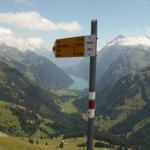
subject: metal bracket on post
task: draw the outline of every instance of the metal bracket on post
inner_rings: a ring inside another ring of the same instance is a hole
[[[95,53],[96,55],[95,56],[91,56],[90,59],[90,69],[89,76],[90,74],[89,79],[89,92],[88,109],[88,128],[87,145],[87,150],[93,150],[93,145],[94,129],[94,123],[95,115],[96,99],[95,101],[96,97],[96,64],[97,48],[97,42],[96,40]],[[92,20],[91,23],[91,35],[95,34],[97,37],[97,20]],[[96,39],[97,41],[97,38]]]

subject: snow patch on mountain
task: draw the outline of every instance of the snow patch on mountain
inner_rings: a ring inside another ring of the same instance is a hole
[[[108,47],[116,45],[121,46],[132,46],[136,47],[139,46],[150,47],[150,38],[148,37],[140,36],[136,37],[132,37],[118,36],[118,37],[107,43],[106,46]]]

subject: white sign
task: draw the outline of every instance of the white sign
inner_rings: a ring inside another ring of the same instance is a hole
[[[96,35],[92,35],[88,36],[85,36],[85,56],[95,56],[96,54]]]

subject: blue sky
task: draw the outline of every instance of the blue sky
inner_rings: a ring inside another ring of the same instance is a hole
[[[98,43],[98,48],[102,47],[105,43],[109,41],[115,37],[119,35],[132,36],[150,36],[150,0],[0,0],[0,28],[1,34],[5,34],[9,33],[8,30],[13,32],[13,35],[11,33],[11,38],[5,35],[3,39],[10,40],[8,39],[14,40],[13,36],[16,36],[15,40],[19,39],[21,42],[28,41],[30,45],[33,41],[37,46],[36,40],[40,43],[44,44],[46,46],[52,46],[55,39],[60,38],[73,36],[77,36],[90,34],[90,23],[91,19],[98,19],[98,34],[99,38]],[[28,18],[30,14],[34,19],[27,19],[28,22],[22,20],[25,18]],[[43,18],[48,22],[40,24],[40,22]],[[67,29],[63,27],[67,25]],[[51,22],[54,25],[50,26]],[[6,29],[4,33],[3,29]],[[40,39],[43,41],[41,43]],[[26,44],[22,46],[27,46]]]

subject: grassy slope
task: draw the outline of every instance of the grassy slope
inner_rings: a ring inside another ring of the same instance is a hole
[[[150,111],[150,93],[149,95],[150,87],[150,69],[146,70],[136,74],[131,74],[121,79],[112,86],[105,89],[106,91],[100,92],[102,93],[98,95],[98,114],[102,114],[97,119],[97,125],[102,128],[105,129],[110,129],[109,131],[113,132],[115,134],[122,135],[124,134],[129,140],[129,144],[137,146],[141,145],[145,149],[149,146],[150,128],[149,129],[150,123],[150,117],[149,119]]]
[[[69,113],[71,114],[61,112],[61,108],[60,105],[56,104],[56,99],[60,99],[64,102],[66,102],[66,99],[71,101],[72,97],[76,98],[77,96],[72,93],[71,95],[61,95],[60,97],[55,95],[37,86],[31,82],[29,80],[16,70],[1,62],[0,63],[0,99],[5,100],[10,103],[23,106],[26,109],[23,111],[19,108],[20,109],[17,108],[14,112],[19,118],[19,120],[26,133],[29,134],[34,135],[32,134],[38,135],[40,131],[37,131],[37,129],[41,129],[40,124],[43,120],[41,119],[50,119],[54,121],[54,123],[47,124],[42,130],[46,134],[49,136],[52,134],[46,131],[52,130],[49,128],[53,128],[56,132],[57,131],[56,135],[65,134],[77,134],[81,132],[85,132],[85,120],[77,113]],[[37,117],[37,114],[41,118]],[[20,134],[18,135],[22,136],[24,135]],[[3,132],[7,130],[2,130]]]
[[[57,116],[60,117],[60,113],[58,105],[55,104],[54,99],[55,98],[54,94],[50,93],[43,89],[35,85],[31,82],[26,79],[23,75],[14,69],[3,63],[0,63],[0,98],[4,101],[10,102],[8,103],[1,102],[0,105],[3,109],[1,109],[0,118],[1,123],[0,126],[3,132],[9,129],[9,127],[13,128],[15,133],[15,131],[21,133],[20,130],[20,126],[21,122],[24,127],[28,127],[26,125],[28,124],[27,121],[35,121],[38,112],[42,118],[43,118],[47,117],[48,119],[52,117],[56,118]],[[12,112],[16,115],[13,115],[9,108],[7,110],[5,105],[9,105],[14,111]],[[46,107],[48,108],[47,112],[43,111],[43,107],[44,108]],[[21,109],[24,108],[24,110]],[[16,132],[15,135],[17,135]]]
[[[53,91],[55,95],[56,93],[59,98],[56,100],[56,102],[60,107],[62,112],[69,114],[73,113],[77,113],[78,111],[75,105],[74,106],[74,102],[77,98],[78,100],[81,95],[82,94],[76,91],[66,90],[56,90],[58,91]]]
[[[114,109],[114,111],[120,111],[120,113],[116,118],[112,118],[108,116],[105,116],[105,117],[102,115],[97,117],[96,120],[96,125],[102,128],[107,130],[112,127],[118,124],[128,117],[128,115],[132,114],[132,112],[136,111],[139,107],[139,109],[143,107],[144,107],[145,103],[141,96],[141,93],[138,93],[138,94],[134,96],[131,98],[126,99],[123,105],[119,106]]]
[[[38,139],[38,144],[34,143],[36,144],[30,144],[28,143],[28,139],[24,139],[12,137],[5,135],[7,136],[3,135],[5,136],[0,136],[0,150],[31,150],[59,150],[61,149],[56,147],[60,144],[61,140],[61,138],[53,139],[55,140],[45,139]],[[65,143],[64,150],[86,150],[86,148],[84,147],[80,147],[82,148],[77,147],[77,145],[85,142],[85,139],[81,138],[74,139],[72,138],[70,139],[65,140]],[[95,150],[106,150],[106,148],[95,148]],[[107,148],[107,150],[112,150],[114,149]],[[45,145],[45,142],[49,143],[47,144],[49,145]]]
[[[17,132],[19,133],[23,133],[22,129],[21,128],[20,123],[17,117],[18,116],[13,115],[12,111],[9,109],[10,105],[10,103],[5,103],[7,102],[0,101],[0,128],[6,131],[7,129],[8,131],[9,132],[14,132],[12,133],[17,134]],[[10,130],[11,128],[11,131]]]
[[[76,107],[71,103],[73,102],[65,102],[61,104],[62,107],[62,111],[68,113],[76,113],[77,111]]]
[[[36,150],[34,149],[38,150],[42,150],[42,148],[38,147],[35,145],[28,144],[26,141],[21,141],[23,140],[13,137],[7,137],[9,136],[4,137],[6,136],[2,137],[0,135],[0,149],[3,150]]]

